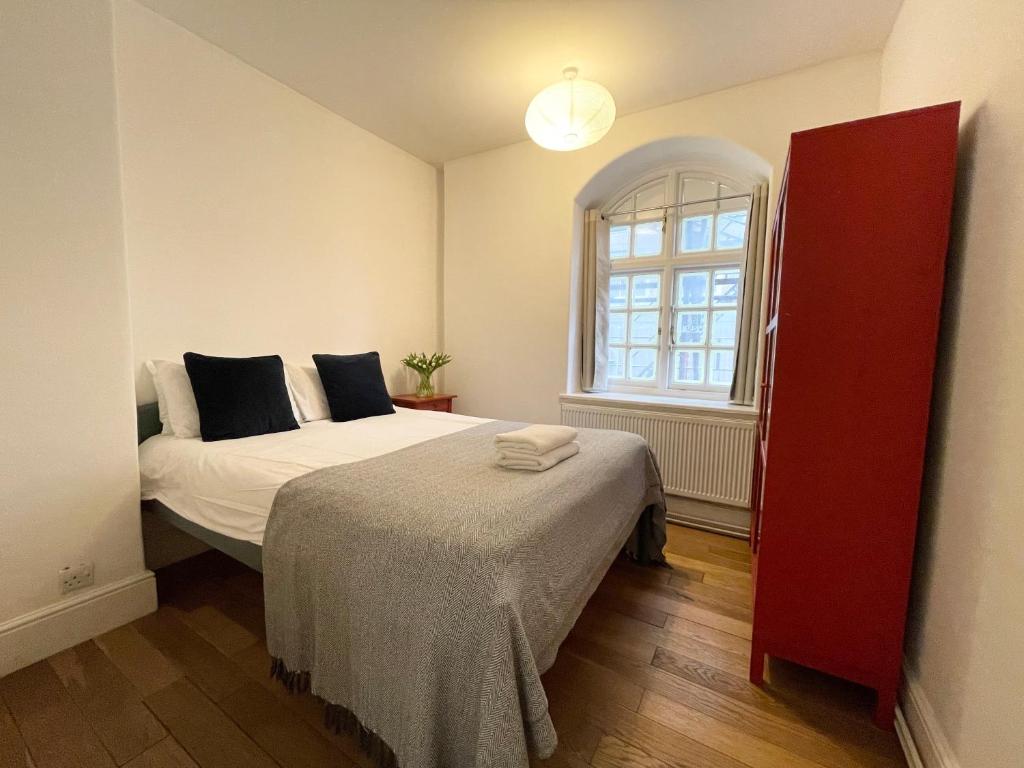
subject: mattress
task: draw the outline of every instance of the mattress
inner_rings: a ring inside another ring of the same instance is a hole
[[[158,434],[144,441],[139,450],[142,499],[157,500],[181,516],[214,532],[261,545],[268,517],[278,489],[289,480],[321,468],[361,461],[467,429],[491,420],[447,413],[396,408],[396,414],[338,423],[328,420],[303,423],[298,430],[231,440],[203,443],[199,438],[187,439]]]

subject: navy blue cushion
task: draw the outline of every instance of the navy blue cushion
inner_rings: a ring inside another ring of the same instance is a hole
[[[277,355],[246,358],[213,357],[190,352],[183,355],[185,366],[191,382],[200,418],[200,430],[203,441],[217,441],[299,429],[291,406],[281,358]]]
[[[378,351],[360,354],[346,355],[314,354],[313,359],[319,373],[329,405],[333,422],[340,422],[395,413],[394,408],[384,380]]]

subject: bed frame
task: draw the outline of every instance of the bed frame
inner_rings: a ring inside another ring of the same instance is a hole
[[[262,572],[262,546],[253,543],[232,538],[209,530],[179,515],[158,500],[142,501],[143,512],[152,515],[253,569]],[[138,444],[150,437],[159,434],[162,430],[157,403],[148,403],[137,406]]]

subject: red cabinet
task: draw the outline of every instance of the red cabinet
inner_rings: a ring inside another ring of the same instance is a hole
[[[751,542],[755,559],[755,600],[750,678],[760,684],[766,653],[864,684],[879,691],[875,722],[890,729],[901,671],[904,630],[926,440],[955,170],[960,104],[952,103],[793,134],[772,238],[757,455],[753,489]]]

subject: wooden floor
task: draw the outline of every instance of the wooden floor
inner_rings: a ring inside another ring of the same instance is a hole
[[[673,570],[641,568],[621,561],[612,567],[544,679],[560,741],[556,755],[536,766],[592,766],[596,768],[686,766],[715,768],[905,766],[895,738],[870,726],[871,693],[777,661],[770,666],[771,683],[762,691],[746,682],[751,617],[749,559],[744,542],[671,525],[669,551]],[[323,729],[319,702],[309,695],[292,696],[268,677],[269,660],[264,644],[261,577],[212,551],[157,572],[161,606],[157,612],[0,680],[0,766],[163,768],[311,767],[369,765],[352,742]]]

